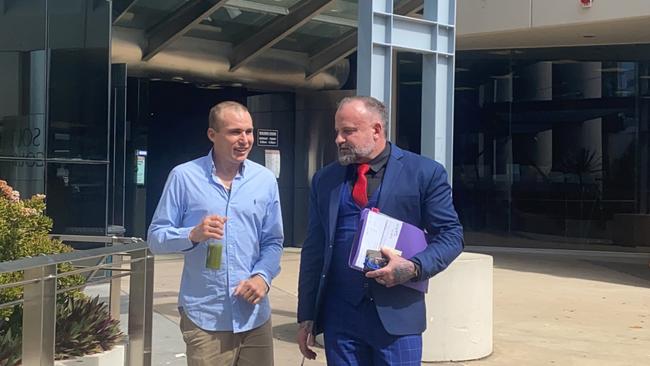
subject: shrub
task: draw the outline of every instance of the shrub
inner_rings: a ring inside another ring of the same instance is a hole
[[[28,199],[21,200],[18,192],[14,190],[4,181],[0,179],[0,262],[41,255],[47,255],[71,252],[73,249],[60,241],[49,237],[53,221],[45,215],[45,195],[36,195]],[[70,290],[57,295],[57,309],[55,351],[57,358],[66,358],[104,351],[112,348],[122,337],[119,327],[119,321],[111,318],[107,306],[97,298],[89,299],[78,290]],[[0,366],[13,366],[19,364],[22,344],[22,305],[11,308],[0,309]],[[17,287],[0,290],[0,304],[21,299],[23,288]],[[57,287],[61,289],[83,284],[85,279],[79,275],[69,275],[57,279]],[[0,274],[0,285],[22,280],[24,274],[20,272]],[[58,265],[58,273],[64,273],[72,270],[72,265],[66,263]]]
[[[52,220],[44,214],[45,210],[45,195],[35,195],[29,199],[21,200],[19,192],[14,190],[4,181],[0,179],[0,262],[16,260],[21,258],[70,252],[74,250],[60,241],[49,237],[52,226]],[[0,304],[22,298],[22,287],[0,290]],[[79,274],[58,278],[58,288],[64,288],[82,284],[84,280]],[[0,284],[4,284],[22,280],[22,272],[0,274]],[[73,268],[70,264],[60,264],[58,268],[59,273],[67,272]],[[0,318],[7,318],[13,310],[10,309],[0,309]],[[80,291],[73,291],[59,297],[74,296],[79,296]]]

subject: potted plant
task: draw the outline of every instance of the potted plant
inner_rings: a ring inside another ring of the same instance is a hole
[[[64,361],[57,361],[54,365],[114,366],[124,363],[124,346],[119,344],[122,338],[118,320],[111,318],[108,307],[105,303],[99,302],[99,296],[92,299],[85,297],[80,298],[70,297],[57,308],[57,317],[55,347],[56,359],[69,359]]]

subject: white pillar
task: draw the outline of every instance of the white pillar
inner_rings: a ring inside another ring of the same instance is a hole
[[[423,335],[423,354],[422,361],[427,362],[472,360],[486,357],[492,353],[493,297],[493,287],[492,283],[493,269],[493,261],[492,256],[474,253],[462,253],[447,269],[434,277],[430,280],[428,292],[425,297],[427,312],[427,329]]]

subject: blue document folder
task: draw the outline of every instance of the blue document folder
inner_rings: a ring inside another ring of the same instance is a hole
[[[389,216],[369,209],[364,209],[360,214],[359,230],[355,237],[349,259],[349,267],[363,272],[363,263],[367,249],[378,250],[384,246],[390,247],[400,251],[403,258],[409,259],[424,250],[428,244],[425,237],[425,233],[416,226],[400,221]],[[414,282],[407,282],[401,285],[426,293],[428,289],[428,280]]]

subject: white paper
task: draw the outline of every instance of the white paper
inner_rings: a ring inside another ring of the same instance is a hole
[[[266,149],[265,152],[265,166],[273,172],[276,178],[279,178],[281,166],[280,165],[281,159],[280,150],[270,150]]]
[[[360,235],[359,248],[354,263],[355,267],[359,269],[363,269],[367,250],[380,250],[381,247],[387,247],[395,249],[402,226],[402,222],[383,214],[370,211],[367,216],[365,223],[364,231]]]

